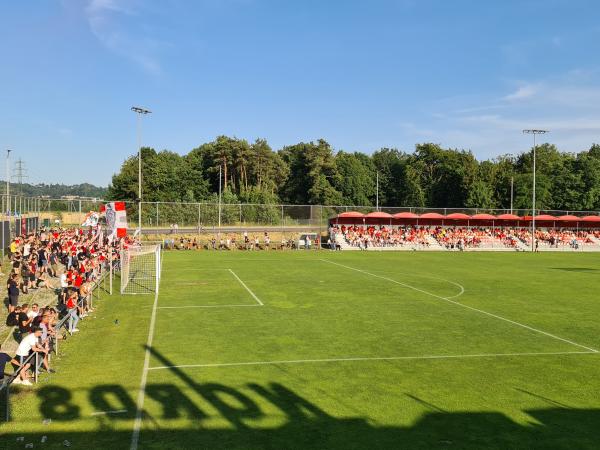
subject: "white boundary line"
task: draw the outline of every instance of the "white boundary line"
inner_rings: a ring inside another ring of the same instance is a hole
[[[298,262],[311,262],[320,261],[320,259],[303,259],[289,260],[273,258],[236,258],[232,259],[227,259],[219,260],[220,263],[228,263],[242,261],[247,261],[274,262],[285,263],[289,262],[294,264]],[[201,267],[192,267],[190,268],[168,269],[163,270],[163,272],[170,273],[176,273],[184,271],[206,271],[229,270],[225,268]]]
[[[417,274],[404,272],[384,272],[389,273],[401,275],[405,275],[411,277],[424,278],[434,280],[443,281],[449,284],[451,284],[459,288],[460,292],[454,295],[445,297],[447,299],[453,299],[459,297],[464,294],[465,290],[464,286],[456,282],[452,281],[442,278],[433,276]],[[324,259],[319,260],[324,262]]]
[[[184,271],[226,271],[229,269],[225,268],[203,267],[196,267],[192,268],[182,268],[167,270],[166,269],[162,272],[169,273],[178,273]]]
[[[129,412],[125,409],[121,410],[105,411],[94,412],[89,415],[94,416],[107,415],[114,414],[120,414]]]
[[[433,297],[473,311],[498,319],[552,338],[588,350],[589,352],[598,353],[598,350],[579,344],[575,342],[552,334],[541,330],[512,320],[480,309],[469,306],[453,300],[447,297],[443,297],[415,287],[405,283],[399,282],[390,278],[378,275],[359,269],[325,259],[321,259],[321,261],[325,262],[381,279],[397,284]]]
[[[287,360],[244,362],[203,364],[194,364],[150,367],[148,370],[160,370],[178,368],[215,368],[224,367],[247,366],[273,365],[286,364],[328,363],[339,362],[358,362],[381,361],[423,360],[463,359],[512,357],[572,355],[593,354],[597,354],[597,352],[589,351],[573,351],[571,352],[541,352],[519,353],[503,353],[481,354],[449,355],[402,356],[388,357],[356,357],[321,359]]]
[[[197,305],[175,306],[160,306],[156,309],[178,309],[201,308],[226,308],[249,307],[254,307],[265,306],[262,302],[248,287],[237,275],[233,270],[229,269],[214,269],[217,270],[225,270],[230,272],[236,279],[246,290],[253,298],[257,302],[252,304],[236,304],[214,305]]]
[[[156,308],[158,309],[175,309],[196,308],[221,308],[244,307],[253,307],[264,306],[259,304],[228,304],[226,305],[199,305],[177,306],[166,306]]]
[[[265,306],[262,302],[248,287],[237,275],[233,270],[229,269],[228,268],[229,271],[239,282],[248,292],[256,301],[260,306]]]
[[[150,349],[152,345],[155,325],[158,300],[158,291],[155,296],[151,318],[145,354],[143,370],[137,400],[137,406],[135,419],[131,442],[130,450],[137,450],[142,419],[143,408],[145,396],[145,391],[146,387],[150,356]]]

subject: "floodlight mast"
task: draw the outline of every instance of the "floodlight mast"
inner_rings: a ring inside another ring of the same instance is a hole
[[[540,134],[545,134],[549,132],[548,130],[536,129],[527,129],[523,130],[524,134],[533,134],[533,179],[532,202],[532,252],[535,252],[536,248],[535,248],[537,239],[535,235],[536,229],[535,217],[536,215],[536,135]]]
[[[379,211],[379,171],[377,171],[376,174],[376,211]]]
[[[138,227],[141,240],[142,230],[142,157],[141,152],[142,128],[142,124],[141,119],[143,115],[151,114],[151,111],[145,108],[133,106],[131,109],[133,112],[137,114],[137,124],[138,168]]]

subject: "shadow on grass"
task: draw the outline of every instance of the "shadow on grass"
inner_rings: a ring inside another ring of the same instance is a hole
[[[234,387],[219,383],[198,383],[179,368],[169,368],[176,383],[151,383],[146,386],[146,400],[139,449],[435,449],[543,449],[598,449],[598,431],[600,427],[600,409],[575,409],[566,407],[529,391],[521,391],[551,403],[549,408],[523,411],[532,419],[528,425],[519,424],[500,412],[447,412],[409,392],[397,392],[426,406],[431,412],[424,414],[416,423],[405,426],[384,426],[371,423],[364,417],[334,417],[318,405],[318,397],[309,399],[282,383],[270,382],[260,384],[250,382]],[[14,434],[2,433],[3,449],[23,448],[27,442],[35,443],[35,448],[53,449],[64,448],[63,440],[68,440],[73,448],[108,448],[112,450],[129,449],[137,402],[124,387],[117,384],[93,386],[88,393],[88,400],[95,411],[116,413],[97,416],[98,432],[59,432],[61,425],[84,419],[81,406],[73,400],[73,389],[56,386],[44,386],[37,391],[42,416],[53,421],[42,433]],[[282,418],[280,426],[258,426],[257,421],[274,417]],[[170,360],[152,348],[153,355],[168,366],[172,365]],[[389,421],[403,422],[403,411],[398,411]],[[42,435],[47,435],[47,443],[40,445]],[[214,418],[219,418],[220,428],[214,426]],[[17,442],[19,435],[26,439]]]
[[[150,384],[147,388],[148,397],[161,403],[160,412],[152,416],[145,411],[139,449],[414,449],[450,448],[463,449],[533,449],[538,448],[567,449],[598,449],[597,431],[600,427],[600,410],[555,408],[524,411],[532,418],[530,426],[518,424],[499,412],[432,412],[426,414],[412,426],[377,426],[360,417],[352,418],[334,418],[318,406],[285,386],[275,383],[264,385],[250,383],[246,385],[257,397],[225,385],[214,384],[197,384],[195,390],[228,421],[230,427],[218,429],[204,427],[203,423],[210,415],[177,386],[168,384]],[[25,443],[33,442],[38,448],[43,434],[48,437],[43,449],[64,448],[63,441],[68,440],[73,448],[109,448],[113,450],[130,448],[131,430],[121,431],[131,425],[135,410],[134,400],[129,398],[120,385],[96,386],[89,398],[95,406],[117,411],[128,408],[125,414],[106,415],[98,419],[98,432],[58,432],[62,423],[79,419],[79,407],[70,404],[71,395],[68,389],[49,387],[42,388],[39,395],[46,400],[42,413],[53,422],[41,433],[19,434],[25,438],[23,442],[17,442],[18,434],[2,433],[3,449],[23,448]],[[252,425],[253,421],[268,416],[259,403],[269,401],[286,416],[286,423],[276,428],[262,428]],[[173,428],[169,427],[169,421],[178,421]],[[182,429],[182,418],[187,425]],[[400,410],[396,419],[402,419]]]

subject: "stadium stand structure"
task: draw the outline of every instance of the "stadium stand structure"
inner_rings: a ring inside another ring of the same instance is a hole
[[[420,215],[404,212],[393,216],[386,213],[375,213],[363,214],[354,211],[343,213],[329,220],[329,234],[341,250],[447,250],[474,251],[530,251],[532,243],[532,217],[520,217],[508,214],[497,216],[486,214],[469,215],[456,213],[445,216],[437,213],[428,213]],[[537,224],[535,235],[537,251],[600,251],[600,216],[577,217],[570,215],[557,217],[546,215],[535,216]]]

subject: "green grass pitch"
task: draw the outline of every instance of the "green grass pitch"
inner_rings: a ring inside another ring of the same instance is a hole
[[[129,449],[139,423],[139,449],[530,449],[534,448],[595,449],[600,445],[600,353],[600,256],[593,254],[304,252],[172,252],[164,254],[161,290],[154,310],[154,296],[105,296],[98,304],[96,319],[81,322],[81,332],[61,346],[61,356],[53,360],[58,373],[44,376],[36,388],[14,387],[12,401],[12,422],[0,425],[2,448],[17,449],[34,442],[34,448],[63,448],[67,439],[73,448]],[[136,423],[142,374],[146,374],[141,421]],[[153,314],[152,346],[146,348]]]

